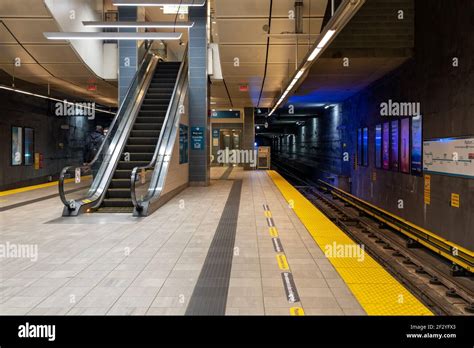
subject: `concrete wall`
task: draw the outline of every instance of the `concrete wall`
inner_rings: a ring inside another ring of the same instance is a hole
[[[0,120],[0,166],[0,190],[4,190],[41,183],[54,179],[65,165],[81,163],[83,158],[83,149],[86,135],[93,122],[84,118],[58,117],[54,116],[49,112],[49,100],[24,95],[17,93],[0,90],[0,103],[2,107],[2,116]],[[35,170],[34,165],[28,166],[11,166],[11,130],[12,126],[33,128],[35,140],[34,151],[44,154],[44,165],[42,169]],[[70,129],[62,129],[61,125],[68,125]]]

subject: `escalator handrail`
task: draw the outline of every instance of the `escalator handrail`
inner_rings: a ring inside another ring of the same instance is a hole
[[[109,131],[106,135],[92,161],[81,166],[67,166],[62,169],[59,176],[58,185],[60,198],[63,204],[70,210],[75,209],[75,200],[67,201],[65,194],[64,183],[66,175],[71,168],[80,168],[82,173],[92,172],[92,167],[98,160],[104,150],[105,144],[109,144],[112,132],[110,130],[114,129],[118,119],[120,119],[122,114],[128,109],[131,94],[135,91],[134,87],[144,67],[152,62],[153,55],[151,52],[153,42],[151,41],[147,50],[143,57],[137,70],[128,88],[124,98],[109,128]],[[87,196],[90,196],[89,191]]]
[[[136,189],[137,173],[145,171],[154,168],[156,169],[156,164],[160,161],[160,157],[164,157],[166,155],[159,153],[163,151],[162,146],[165,134],[169,128],[169,124],[173,109],[179,101],[183,91],[181,89],[178,97],[177,92],[180,86],[184,85],[187,75],[187,70],[186,68],[188,63],[187,56],[188,47],[186,47],[180,67],[177,75],[177,79],[167,110],[163,125],[153,157],[147,165],[135,167],[132,171],[130,179],[131,181],[131,196],[132,202],[138,211],[143,209],[142,203],[145,199],[141,202],[138,201],[136,195]],[[151,189],[154,193],[155,188]],[[174,111],[178,113],[178,110]],[[169,138],[169,134],[167,138]]]

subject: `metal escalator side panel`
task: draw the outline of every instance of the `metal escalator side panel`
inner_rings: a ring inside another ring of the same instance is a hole
[[[104,198],[111,181],[114,175],[124,149],[128,140],[138,114],[140,111],[143,101],[144,100],[158,62],[158,58],[153,57],[147,69],[137,95],[136,94],[136,99],[132,100],[132,106],[130,111],[130,115],[127,119],[127,121],[121,129],[121,137],[108,153],[110,157],[109,164],[106,169],[106,174],[101,182],[100,188],[97,192],[98,194],[96,199],[97,203],[93,206],[94,209],[100,207]]]
[[[185,99],[187,91],[187,69],[188,67],[186,57],[180,66],[172,96],[169,104],[154,156],[152,160],[147,168],[153,168],[153,173],[147,191],[146,195],[141,201],[137,201],[134,184],[134,174],[132,174],[132,180],[131,184],[132,190],[132,200],[135,207],[134,212],[134,216],[146,216],[154,210],[153,205],[159,198],[163,189],[170,161],[172,154],[180,119],[180,107]]]
[[[63,212],[63,216],[75,216],[80,214],[87,210],[97,208],[101,203],[121,155],[131,129],[132,128],[154,71],[157,65],[158,58],[149,53],[140,66],[110,127],[109,131],[92,163],[91,167],[92,171],[96,170],[92,184],[85,197],[66,204],[66,197],[60,196],[65,206]],[[63,180],[59,186],[60,195],[63,191]]]

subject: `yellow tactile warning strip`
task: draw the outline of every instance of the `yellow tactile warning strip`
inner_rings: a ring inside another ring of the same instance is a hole
[[[286,296],[289,303],[296,304],[300,303],[300,299],[294,281],[284,250],[282,243],[278,235],[277,229],[273,220],[270,208],[267,204],[263,204],[264,214],[266,218],[269,229],[270,234],[275,251],[275,255],[279,268],[282,272],[281,274]],[[295,306],[290,308],[290,316],[304,316],[305,314],[303,308],[299,306]]]
[[[320,248],[324,251],[329,260],[350,289],[368,315],[432,315],[431,311],[424,305],[372,258],[364,252],[363,247],[359,246],[341,230],[289,183],[275,171],[266,171],[287,201],[292,203],[293,209]]]
[[[54,182],[49,182],[47,183],[30,186],[22,187],[17,189],[13,189],[4,191],[0,191],[0,197],[6,196],[19,193],[31,191],[33,190],[45,188],[58,185],[58,181],[52,181]],[[74,181],[75,179],[73,178],[71,179],[65,179],[64,183],[69,183]],[[86,179],[92,177],[90,176],[83,176],[85,177],[81,177],[81,179]]]

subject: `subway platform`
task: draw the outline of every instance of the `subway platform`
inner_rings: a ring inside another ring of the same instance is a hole
[[[361,254],[355,243],[275,171],[245,171],[239,167],[213,167],[211,171],[211,185],[207,187],[188,187],[153,214],[143,218],[136,218],[128,214],[84,214],[77,217],[61,217],[61,206],[58,202],[57,187],[52,184],[3,192],[0,219],[2,226],[0,245],[37,246],[37,254],[29,258],[0,258],[0,315],[351,315],[432,315],[431,311],[416,298],[367,254]],[[353,245],[358,252],[350,257],[328,254],[328,248],[337,245]],[[81,187],[69,181],[65,189],[82,194]]]

